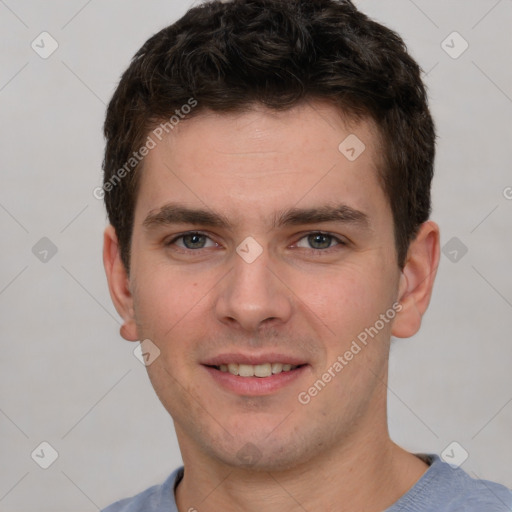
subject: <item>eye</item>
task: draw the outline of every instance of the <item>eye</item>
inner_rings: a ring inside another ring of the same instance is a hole
[[[320,232],[314,232],[316,233],[311,233],[301,238],[297,244],[297,246],[303,248],[316,250],[325,251],[339,245],[344,246],[348,244],[339,238],[329,234]],[[332,242],[336,242],[333,247]],[[301,242],[305,239],[305,243]]]
[[[296,246],[318,252],[327,252],[337,246],[346,246],[348,243],[335,236],[328,233],[318,232],[313,232],[304,236],[297,242]],[[180,249],[193,251],[218,246],[209,236],[200,232],[188,232],[175,237],[165,244],[168,246],[175,246]]]
[[[208,247],[213,247],[218,245],[210,239],[207,235],[197,232],[189,232],[176,237],[167,243],[168,246],[175,245],[180,248],[189,250],[202,249]],[[208,239],[212,243],[208,246],[207,244]],[[176,242],[181,241],[181,244]]]

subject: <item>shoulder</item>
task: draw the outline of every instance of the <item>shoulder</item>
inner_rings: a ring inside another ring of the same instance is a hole
[[[512,491],[504,486],[494,482],[473,478],[460,468],[452,466],[444,462],[436,455],[429,455],[425,456],[430,460],[430,467],[414,487],[393,506],[388,512],[407,512],[411,511],[420,512],[483,512],[512,512]]]
[[[174,489],[176,482],[182,478],[183,472],[182,466],[171,473],[164,483],[153,486],[138,494],[130,498],[123,499],[112,504],[105,508],[100,512],[158,512],[162,511],[169,512],[177,512],[174,494]]]
[[[487,512],[512,512],[512,491],[501,484],[486,480],[473,478],[459,468],[460,475],[460,486],[457,498],[453,502],[458,506],[454,507],[454,512],[459,511],[480,511],[484,510]],[[461,504],[465,508],[460,508]]]

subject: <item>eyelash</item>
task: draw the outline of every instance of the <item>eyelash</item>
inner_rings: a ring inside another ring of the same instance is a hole
[[[337,242],[337,244],[331,247],[324,249],[316,249],[312,248],[306,249],[312,252],[317,253],[329,253],[334,250],[339,246],[347,246],[348,243],[338,237],[327,232],[319,231],[314,231],[304,234],[296,243],[312,235],[322,235],[331,239]],[[181,234],[175,237],[171,240],[164,244],[168,247],[174,245],[177,241],[189,235],[197,235],[208,238],[213,241],[207,234],[199,231],[190,231]],[[180,251],[187,252],[198,252],[202,249],[206,249],[208,248],[189,249],[185,247],[181,247],[177,246]]]

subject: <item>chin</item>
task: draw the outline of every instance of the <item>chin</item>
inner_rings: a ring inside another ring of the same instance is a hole
[[[288,471],[308,462],[318,453],[314,443],[309,446],[305,445],[303,440],[293,439],[291,435],[287,435],[280,438],[272,438],[261,436],[244,436],[245,441],[238,435],[236,440],[230,439],[223,447],[212,444],[207,449],[213,457],[223,464],[237,470],[246,470],[250,472],[273,472]],[[233,449],[240,446],[236,451]]]

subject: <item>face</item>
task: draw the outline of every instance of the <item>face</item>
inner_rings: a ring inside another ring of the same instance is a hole
[[[385,386],[389,341],[396,314],[400,277],[394,242],[392,213],[376,176],[379,159],[378,137],[371,122],[348,123],[334,107],[316,103],[277,113],[260,108],[241,114],[204,113],[183,122],[146,156],[138,194],[132,240],[129,291],[134,320],[127,328],[130,339],[150,340],[161,352],[147,370],[158,396],[174,420],[183,456],[199,455],[232,466],[252,465],[269,470],[305,463],[321,453],[332,453],[385,427]],[[366,146],[355,145],[353,134]]]

